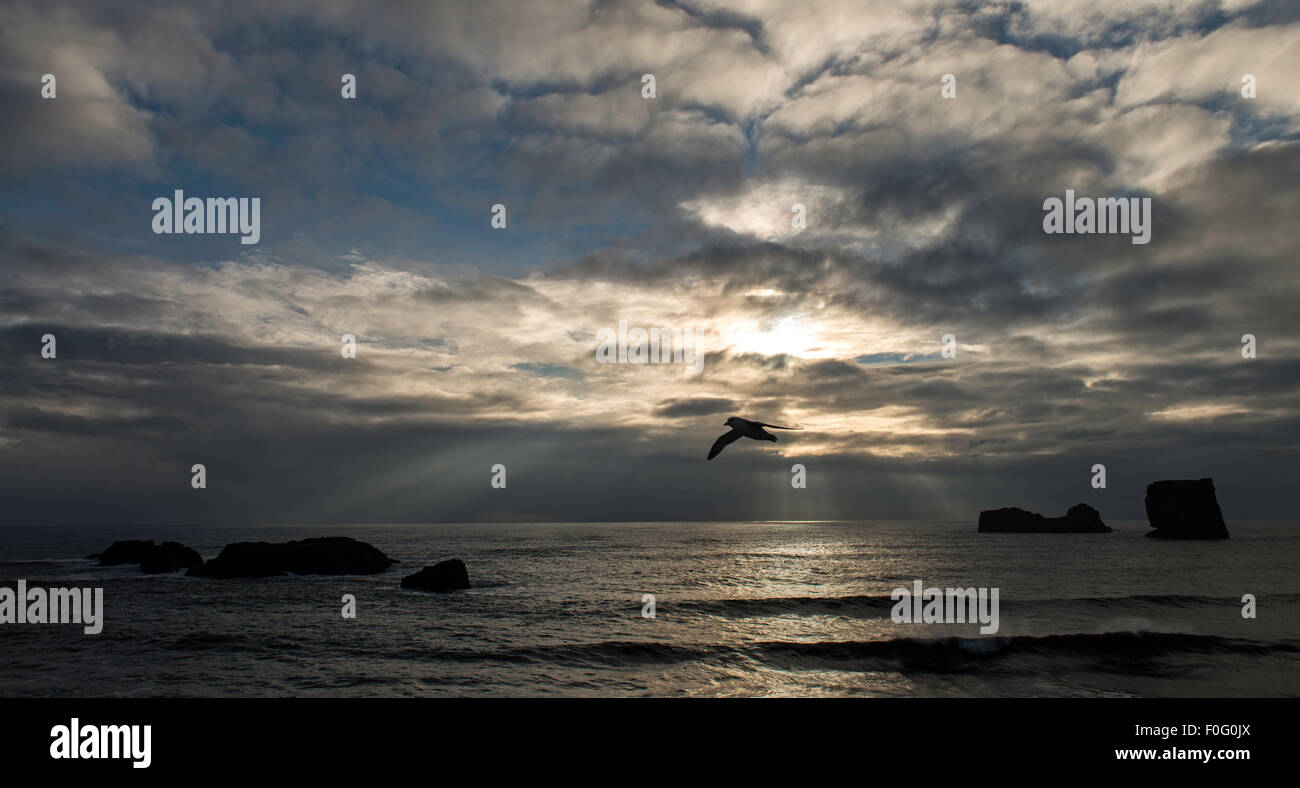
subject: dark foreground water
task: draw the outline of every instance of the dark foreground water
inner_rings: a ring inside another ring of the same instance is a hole
[[[1262,696],[1300,696],[1300,527],[1289,523],[1235,522],[1227,542],[1171,542],[1143,538],[1145,523],[1117,523],[1111,535],[979,535],[973,523],[872,522],[823,524],[723,523],[436,525],[252,528],[0,528],[0,585],[99,586],[105,589],[104,632],[86,636],[78,626],[0,624],[0,696],[511,695]],[[222,580],[140,575],[135,567],[99,568],[83,557],[120,538],[176,539],[212,558],[226,542],[346,534],[370,543],[403,562],[381,576]],[[890,591],[919,579],[929,586],[998,587],[1000,632],[982,637],[976,625],[905,625],[890,621]],[[449,556],[465,560],[475,588],[447,595],[402,590],[400,577]],[[1241,597],[1248,592],[1258,598],[1258,618],[1242,619]],[[340,616],[345,592],[359,600],[355,621]],[[641,598],[647,592],[656,598],[656,618],[643,618]]]

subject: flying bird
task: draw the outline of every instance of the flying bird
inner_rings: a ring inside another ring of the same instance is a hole
[[[775,442],[778,438],[762,429],[766,427],[770,428],[788,430],[798,430],[803,428],[782,426],[753,421],[733,416],[727,419],[724,426],[730,427],[730,431],[724,434],[717,439],[710,450],[707,459],[711,460],[720,453],[729,444],[743,437],[759,440],[766,440]]]

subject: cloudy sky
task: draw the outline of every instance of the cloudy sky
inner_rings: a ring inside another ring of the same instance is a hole
[[[0,521],[82,523],[919,518],[973,520],[981,509],[1015,504],[1053,514],[1084,500],[1112,519],[1142,518],[1142,490],[1153,479],[1214,476],[1227,518],[1295,518],[1300,290],[1300,6],[1290,0],[894,0],[842,2],[280,2],[272,4],[16,1],[0,9]],[[1147,246],[1122,235],[1045,235],[1043,201],[1069,189],[1082,196],[1150,196],[1154,222]],[[244,246],[237,235],[154,234],[152,201],[179,188],[196,197],[260,197],[261,242]],[[598,333],[619,324],[694,330],[704,365],[597,363]],[[772,443],[738,442],[711,463],[703,458],[731,414],[805,427]],[[207,490],[191,489],[192,464],[207,466]],[[790,487],[792,464],[806,465],[808,489]],[[491,488],[491,465],[507,466],[507,488]],[[1255,334],[1258,358],[1242,358],[1242,334]],[[341,335],[356,335],[357,358],[342,358]],[[1107,488],[1092,489],[1093,464],[1107,466]],[[57,358],[41,358],[44,334],[56,336]],[[42,98],[42,75],[56,75],[56,98]],[[356,75],[356,99],[340,95],[345,73]],[[492,228],[492,205],[506,206],[506,228]],[[1256,98],[1242,97],[1242,75],[1255,76]],[[942,335],[954,335],[956,358],[941,355]],[[806,228],[793,227],[792,205],[805,206]],[[643,74],[654,74],[656,97],[643,98]],[[954,76],[956,98],[941,96],[943,75]]]

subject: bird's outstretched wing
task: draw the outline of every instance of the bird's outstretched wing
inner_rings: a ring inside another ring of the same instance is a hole
[[[740,438],[742,434],[735,430],[731,430],[718,438],[710,449],[707,459],[710,460],[719,454],[726,446]]]
[[[790,427],[764,423],[758,422],[754,422],[759,425],[759,426],[778,429],[789,430],[802,430],[805,428],[799,427]]]

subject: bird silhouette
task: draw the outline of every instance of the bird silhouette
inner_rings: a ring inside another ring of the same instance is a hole
[[[775,442],[777,438],[762,428],[770,428],[788,430],[798,430],[803,428],[789,427],[753,421],[733,416],[727,419],[724,426],[730,427],[730,431],[719,437],[714,443],[709,452],[707,459],[711,460],[720,453],[729,444],[743,437],[759,440],[765,440]]]

